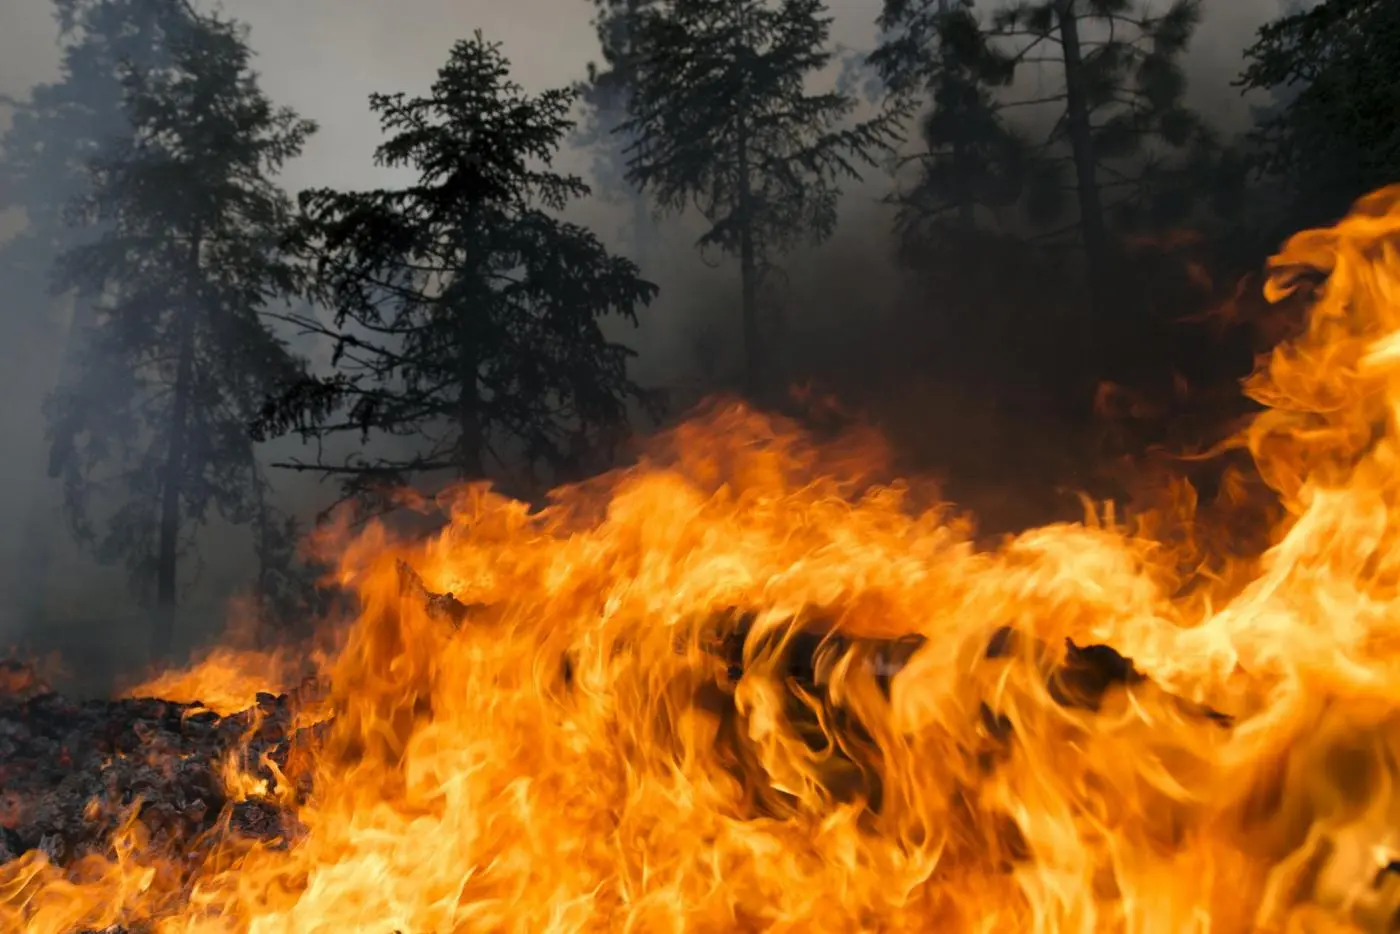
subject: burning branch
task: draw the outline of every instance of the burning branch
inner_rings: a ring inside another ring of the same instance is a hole
[[[430,616],[437,619],[446,619],[455,627],[459,627],[473,614],[486,608],[484,604],[465,604],[458,600],[453,593],[437,594],[427,588],[419,574],[407,563],[401,560],[397,564],[402,595],[421,599]]]

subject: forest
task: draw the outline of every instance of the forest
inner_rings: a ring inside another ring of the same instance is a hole
[[[309,0],[278,6],[280,32],[243,0],[244,23],[196,0],[43,0],[58,26],[62,67],[6,103],[0,150],[0,299],[9,315],[0,346],[0,523],[17,543],[0,563],[0,925],[14,934],[673,934],[935,932],[942,934],[1397,934],[1400,911],[1400,2],[1329,0],[1285,6],[1221,46],[1236,0],[874,0],[859,31],[836,0],[561,0],[592,25],[576,68],[546,21],[501,39],[545,7],[483,5],[414,72],[376,69],[420,23],[404,8],[335,0],[335,16],[367,18],[377,44],[354,50]],[[308,159],[350,108],[372,144]],[[19,429],[42,396],[43,457]],[[294,47],[295,81],[256,53]]]
[[[1400,6],[1383,0],[1330,0],[1279,13],[1244,50],[1233,89],[1253,102],[1253,126],[1226,133],[1187,106],[1183,56],[1212,5],[1204,0],[885,0],[867,49],[837,47],[824,0],[592,0],[596,62],[570,86],[530,91],[513,75],[510,50],[479,31],[456,40],[429,86],[385,89],[366,102],[382,133],[370,160],[407,180],[394,188],[288,190],[278,179],[319,128],[263,91],[245,26],[185,0],[53,0],[64,56],[59,77],[14,100],[0,147],[0,206],[24,222],[0,247],[6,312],[61,342],[61,360],[45,371],[46,476],[73,542],[102,564],[121,568],[148,626],[150,659],[189,649],[179,612],[211,536],[245,535],[255,570],[241,588],[269,632],[294,630],[326,611],[320,568],[299,543],[332,513],[361,521],[402,511],[405,493],[483,477],[527,501],[619,462],[634,436],[681,417],[701,396],[728,392],[767,410],[797,412],[814,393],[831,395],[884,429],[918,466],[959,476],[996,474],[1020,488],[1112,483],[1084,466],[1161,444],[1192,445],[1242,410],[1234,400],[1255,356],[1295,325],[1254,297],[1263,262],[1291,232],[1339,219],[1357,197],[1400,179]],[[900,315],[803,320],[788,261],[836,236],[853,190],[874,190],[889,219],[883,243],[905,299]],[[677,228],[731,291],[695,342],[692,373],[672,381],[639,376],[633,337],[658,326],[657,230]],[[927,408],[972,406],[914,390],[932,383],[1061,436],[1027,477],[972,444],[931,443]],[[17,631],[30,635],[62,621],[43,596],[55,572],[38,533],[57,519],[39,497],[23,524]],[[325,479],[335,494],[312,511],[275,493],[288,475]],[[576,220],[591,201],[620,206],[630,219],[623,237]],[[567,168],[566,150],[590,154],[586,174]],[[1046,518],[1019,504],[1005,526]]]

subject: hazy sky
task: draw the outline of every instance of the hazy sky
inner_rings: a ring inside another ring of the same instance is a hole
[[[592,5],[588,0],[227,0],[222,9],[250,25],[259,67],[271,96],[321,123],[322,130],[286,180],[292,189],[308,183],[352,185],[366,181],[368,156],[378,136],[365,104],[369,92],[423,89],[452,42],[480,28],[488,38],[502,42],[523,85],[536,88],[566,84],[579,75],[596,48],[589,22]],[[1238,71],[1239,52],[1261,22],[1278,14],[1278,0],[1205,0],[1206,20],[1196,38],[1191,60],[1195,104],[1216,119],[1238,118],[1244,111],[1227,81]],[[49,0],[0,0],[0,93],[19,95],[33,82],[54,76],[57,63]],[[881,0],[832,0],[837,40],[862,49],[870,45]]]

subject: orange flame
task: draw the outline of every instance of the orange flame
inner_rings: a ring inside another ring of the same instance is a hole
[[[158,934],[261,934],[629,931],[1298,932],[1391,930],[1400,895],[1400,711],[1400,187],[1369,196],[1337,227],[1296,236],[1273,262],[1269,298],[1314,288],[1311,324],[1299,339],[1277,349],[1246,388],[1268,407],[1241,436],[1283,509],[1267,551],[1210,566],[1189,528],[1160,515],[1125,529],[1111,511],[1017,535],[995,551],[978,551],[948,509],[917,509],[907,484],[882,484],[849,445],[816,446],[785,422],[726,405],[676,430],[648,461],[558,494],[540,513],[478,486],[454,494],[449,527],[430,542],[400,542],[376,527],[345,545],[339,579],[359,594],[363,608],[330,672],[334,720],[312,764],[315,792],[298,810],[307,832],[289,847],[215,846],[188,877],[131,823],[109,858],[61,871],[33,854],[0,868],[0,928],[54,934],[149,918]],[[466,613],[448,614],[405,581],[404,564]],[[1191,489],[1171,494],[1186,526],[1198,504]],[[1126,667],[1087,645],[1110,645],[1135,662]],[[920,639],[892,662],[892,642]]]

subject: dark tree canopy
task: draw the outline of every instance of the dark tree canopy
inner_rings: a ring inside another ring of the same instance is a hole
[[[916,165],[914,184],[896,194],[899,226],[906,235],[923,237],[951,222],[963,232],[976,223],[977,207],[1003,208],[1020,196],[1027,145],[1004,120],[996,92],[1013,81],[1016,61],[996,48],[976,15],[972,0],[886,0],[879,22],[886,38],[870,57],[889,93],[911,99],[924,110],[919,122],[922,150],[902,161]]]
[[[313,297],[334,312],[333,327],[300,315],[302,326],[333,338],[336,373],[271,403],[260,428],[271,433],[295,429],[317,440],[344,430],[383,444],[381,456],[358,451],[344,463],[289,464],[342,477],[346,494],[369,506],[381,505],[374,495],[428,480],[432,473],[479,479],[492,459],[499,464],[521,460],[567,474],[575,461],[625,423],[629,401],[649,398],[626,374],[630,350],[606,338],[599,320],[610,313],[636,323],[636,311],[657,293],[630,261],[611,255],[593,233],[556,215],[589,190],[581,179],[553,171],[549,164],[570,133],[573,90],[528,94],[509,78],[509,66],[499,46],[478,35],[456,44],[427,96],[375,95],[370,102],[388,138],[375,154],[378,165],[412,170],[417,176],[407,187],[359,192],[314,190],[300,196],[304,219],[297,246],[315,265]]]
[[[579,84],[580,101],[592,111],[624,117],[628,102],[638,81],[641,52],[640,44],[644,31],[646,19],[657,10],[662,0],[590,0],[595,9],[593,23],[603,61],[589,63],[585,80]]]
[[[26,359],[16,360],[4,374],[6,387],[51,387],[53,378],[71,364],[73,341],[92,304],[87,294],[55,296],[50,288],[52,263],[62,250],[96,236],[96,227],[74,227],[66,222],[65,208],[88,184],[87,164],[105,141],[129,132],[122,79],[124,67],[149,67],[166,59],[166,34],[185,19],[181,0],[54,0],[54,12],[59,28],[60,70],[55,80],[34,85],[23,100],[0,99],[0,108],[9,108],[10,125],[0,138],[0,210],[13,211],[25,225],[0,244],[0,282],[4,283],[10,333],[27,345]],[[55,513],[40,466],[34,465],[21,535],[26,543],[18,572],[25,617],[37,621],[46,613]]]
[[[922,145],[905,159],[915,169],[896,183],[900,245],[907,267],[943,306],[938,335],[940,367],[1026,371],[1030,363],[1077,417],[1090,417],[1095,389],[1103,379],[1120,379],[1167,344],[1168,301],[1146,285],[1145,267],[1184,266],[1182,228],[1192,228],[1202,238],[1227,230],[1246,199],[1238,148],[1223,141],[1186,104],[1183,59],[1202,14],[1202,0],[993,0],[885,0],[880,22],[886,37],[872,57],[891,93],[922,109],[919,124]],[[1014,281],[1020,276],[1040,278],[1047,294],[1033,322],[1024,322]]]
[[[1073,192],[1080,217],[1079,229],[1091,254],[1101,248],[1108,215],[1144,204],[1154,173],[1163,167],[1164,152],[1184,149],[1209,136],[1199,119],[1183,105],[1186,82],[1180,61],[1201,18],[1201,0],[1174,0],[1163,8],[1137,0],[1040,0],[1009,5],[993,16],[993,36],[1014,45],[1016,59],[1030,66],[1043,59],[1061,72],[1061,86],[1035,102],[1051,106],[1063,116],[1054,121],[1038,163],[1040,171],[1029,205],[1034,216],[1051,219],[1061,211],[1061,192]]]
[[[661,208],[677,212],[694,205],[710,225],[698,243],[741,259],[746,390],[753,393],[760,383],[757,307],[759,280],[777,256],[794,245],[824,241],[835,229],[841,181],[861,179],[861,165],[872,167],[897,138],[897,114],[888,113],[864,122],[850,121],[859,99],[838,91],[812,93],[807,85],[831,63],[830,20],[822,0],[669,0],[644,20],[638,76],[630,102],[631,117],[619,131],[631,135],[629,178],[649,191]]]
[[[1166,227],[1237,208],[1239,169],[1233,152],[1185,104],[1186,77],[1180,63],[1203,13],[1200,0],[1175,0],[1164,5],[1134,0],[1041,0],[1006,3],[983,16],[971,0],[886,0],[881,22],[889,37],[872,57],[895,94],[922,96],[924,151],[915,157],[921,171],[903,198],[906,222],[941,221],[955,212],[963,229],[979,217],[978,206],[996,209],[1016,203],[1046,241],[1064,241],[1069,233],[1082,248],[1096,283],[1111,264],[1114,235]]]
[[[1264,117],[1255,134],[1255,165],[1266,180],[1283,189],[1277,201],[1294,206],[1272,232],[1275,237],[1295,228],[1329,222],[1344,213],[1354,199],[1400,178],[1400,5],[1386,0],[1327,0],[1307,10],[1282,17],[1264,26],[1245,55],[1249,65],[1239,81],[1245,90],[1270,90],[1283,104]]]
[[[1044,127],[1022,161],[1021,206],[1044,240],[1074,243],[1082,255],[1087,299],[1074,325],[1086,361],[1109,354],[1110,335],[1124,327],[1123,303],[1117,296],[1124,232],[1161,228],[1185,220],[1195,208],[1196,180],[1213,170],[1221,150],[1214,135],[1184,103],[1186,80],[1180,62],[1201,17],[1201,0],[1174,0],[1162,6],[1141,0],[1018,0],[993,12],[985,28],[991,41],[1016,69],[1019,85],[1032,69],[1037,86],[1050,77],[1051,91],[1003,99],[1001,112],[1021,111]]]
[[[131,69],[147,69],[167,63],[169,35],[183,29],[189,18],[183,0],[54,0],[63,50],[59,80],[33,86],[27,100],[13,102],[12,124],[0,140],[0,207],[23,209],[26,220],[25,234],[6,246],[7,258],[17,244],[38,249],[38,262],[29,267],[46,282],[52,253],[89,232],[72,228],[63,215],[70,200],[86,188],[89,162],[107,141],[130,132],[123,75]]]
[[[169,652],[179,558],[190,546],[192,533],[214,513],[235,524],[269,524],[265,479],[257,464],[247,427],[268,394],[296,378],[300,365],[270,330],[263,313],[292,288],[291,271],[277,254],[291,205],[271,178],[284,162],[297,155],[314,126],[271,102],[257,85],[243,31],[235,24],[191,15],[167,34],[169,60],[164,65],[125,69],[125,108],[131,131],[106,143],[92,162],[91,189],[75,206],[75,219],[98,228],[98,239],[72,247],[59,259],[57,286],[85,290],[95,297],[94,315],[84,328],[73,375],[49,400],[52,473],[64,480],[67,506],[76,531],[104,559],[125,561],[138,594],[154,598],[159,611],[152,647],[158,656]]]

